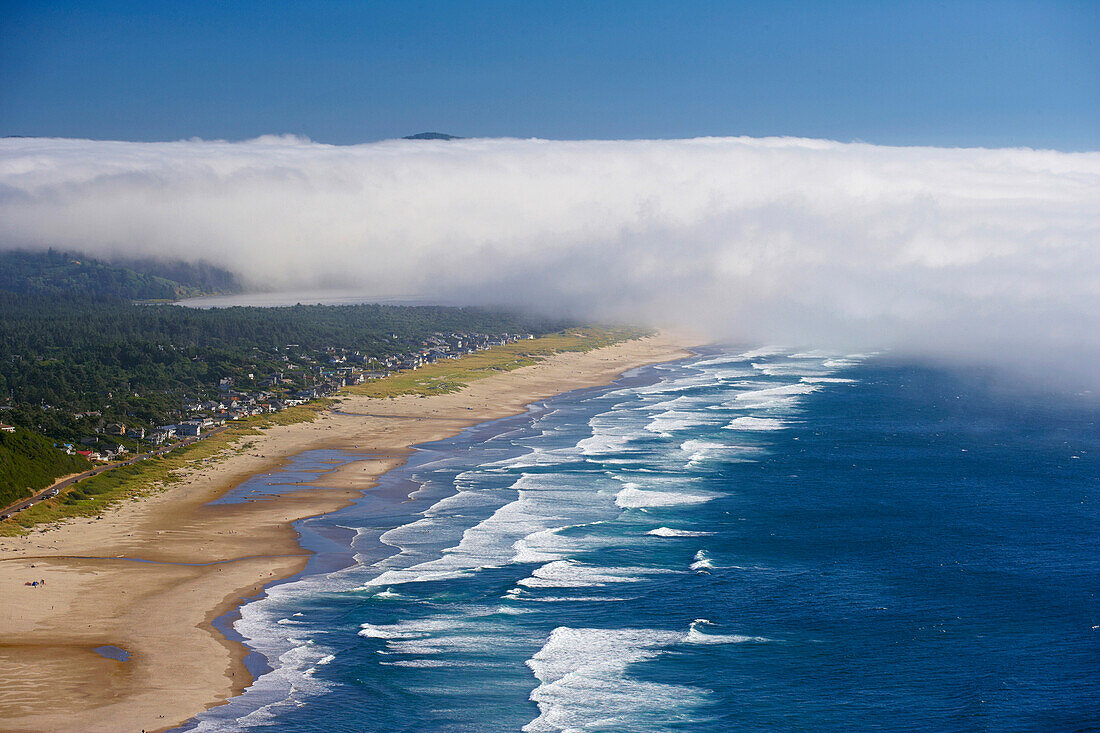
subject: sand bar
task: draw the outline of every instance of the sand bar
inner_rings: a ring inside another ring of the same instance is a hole
[[[379,399],[351,396],[313,422],[271,428],[243,439],[250,447],[192,473],[169,489],[109,511],[100,518],[72,520],[59,527],[17,538],[0,538],[0,731],[165,731],[240,692],[252,681],[242,662],[247,648],[228,640],[212,626],[213,620],[268,584],[302,571],[308,559],[291,522],[343,508],[387,471],[404,463],[414,444],[447,438],[474,424],[522,412],[527,404],[566,391],[605,384],[632,367],[684,357],[683,337],[664,334],[585,353],[559,353],[535,365],[481,379],[458,392],[439,396]],[[365,460],[350,463],[306,487],[266,501],[210,505],[211,501],[256,473],[273,470],[294,455],[321,447],[363,451]],[[129,653],[127,660],[106,658],[95,650],[108,645]],[[46,580],[41,588],[23,585],[30,580]]]

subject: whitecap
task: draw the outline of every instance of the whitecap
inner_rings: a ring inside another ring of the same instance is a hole
[[[719,460],[727,462],[753,462],[756,456],[766,452],[764,448],[757,446],[750,446],[732,445],[695,439],[691,439],[683,442],[680,446],[681,450],[689,454],[688,466],[696,465],[709,460]]]
[[[787,425],[784,421],[773,418],[761,418],[746,416],[736,418],[724,427],[724,429],[732,430],[755,431],[773,431],[785,429]]]
[[[684,642],[692,644],[729,644],[752,643],[763,643],[773,641],[767,637],[733,634],[712,634],[703,629],[714,626],[708,619],[695,619],[692,623]]]
[[[691,493],[644,490],[637,488],[635,484],[629,484],[616,494],[615,503],[622,508],[643,508],[698,504],[707,502],[718,496],[712,493]]]
[[[574,560],[558,560],[546,564],[533,571],[529,577],[519,580],[517,584],[526,588],[600,587],[609,584],[638,582],[650,576],[675,572],[670,570],[638,567],[605,567],[590,565]]]
[[[461,666],[465,666],[457,662],[434,659],[411,659],[407,660],[382,661],[378,664],[385,666],[411,668],[443,668]]]
[[[749,359],[781,355],[786,352],[787,348],[776,346],[765,346],[741,353],[739,357],[743,359]]]
[[[744,392],[736,396],[733,401],[723,403],[723,405],[733,407],[753,407],[768,406],[793,403],[795,398],[818,391],[819,386],[803,382],[759,389]]]
[[[714,534],[713,532],[702,531],[682,530],[665,527],[661,527],[647,531],[645,534],[653,536],[669,538],[680,537],[695,537],[710,536]]]
[[[698,550],[694,557],[694,561],[690,566],[691,569],[697,571],[702,571],[714,569],[715,567],[711,558],[705,550]]]
[[[560,627],[553,630],[544,647],[526,662],[540,683],[529,697],[539,707],[539,716],[522,728],[525,733],[547,733],[556,731],[667,729],[669,723],[678,719],[685,708],[701,705],[708,699],[705,691],[683,685],[655,683],[635,679],[627,673],[631,665],[660,656],[668,646],[683,640],[682,633],[652,629],[600,629]]]
[[[707,416],[695,413],[673,410],[669,410],[656,415],[645,427],[646,431],[665,436],[669,436],[675,432],[706,424],[708,420]]]
[[[399,598],[403,595],[392,590],[392,588],[386,588],[385,590],[375,593],[373,597],[378,598],[384,599]]]

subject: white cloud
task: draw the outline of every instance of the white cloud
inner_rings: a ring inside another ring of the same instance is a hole
[[[238,143],[194,141],[152,144],[46,139],[0,140],[0,247],[71,248],[101,255],[151,255],[207,260],[229,267],[263,288],[353,287],[380,294],[421,294],[477,302],[526,303],[588,315],[643,318],[693,325],[717,336],[830,345],[897,348],[914,352],[1053,364],[1089,377],[1100,349],[1100,153],[886,147],[812,140],[731,138],[660,141],[467,140],[446,142],[394,141],[347,147],[321,145],[289,135]]]

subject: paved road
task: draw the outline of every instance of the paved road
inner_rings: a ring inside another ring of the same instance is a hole
[[[48,487],[28,498],[19,501],[0,510],[0,515],[12,515],[52,495],[55,490],[60,494],[77,483],[88,478],[119,467],[131,465],[151,457],[162,455],[224,431],[229,426],[224,426],[211,431],[200,437],[187,438],[175,444],[144,453],[135,455],[127,460],[97,467],[83,473],[67,478]]]

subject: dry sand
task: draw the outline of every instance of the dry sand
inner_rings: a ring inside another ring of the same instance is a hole
[[[473,424],[522,412],[526,404],[569,390],[605,384],[632,367],[684,357],[679,338],[666,334],[590,352],[558,354],[536,365],[485,378],[456,393],[425,398],[411,396],[382,400],[351,396],[314,422],[273,428],[241,440],[249,449],[195,471],[166,491],[123,505],[94,520],[77,520],[21,538],[0,538],[0,731],[151,731],[168,729],[238,693],[252,681],[242,662],[247,649],[217,633],[211,622],[271,582],[299,573],[308,561],[291,521],[336,510],[374,486],[379,475],[403,463],[414,444],[446,438]],[[215,506],[207,503],[256,473],[272,470],[302,451],[328,447],[362,451],[371,456],[321,477],[313,486],[268,500]],[[130,652],[128,661],[109,660],[94,650],[107,644]],[[25,581],[46,580],[39,588],[24,585]]]

